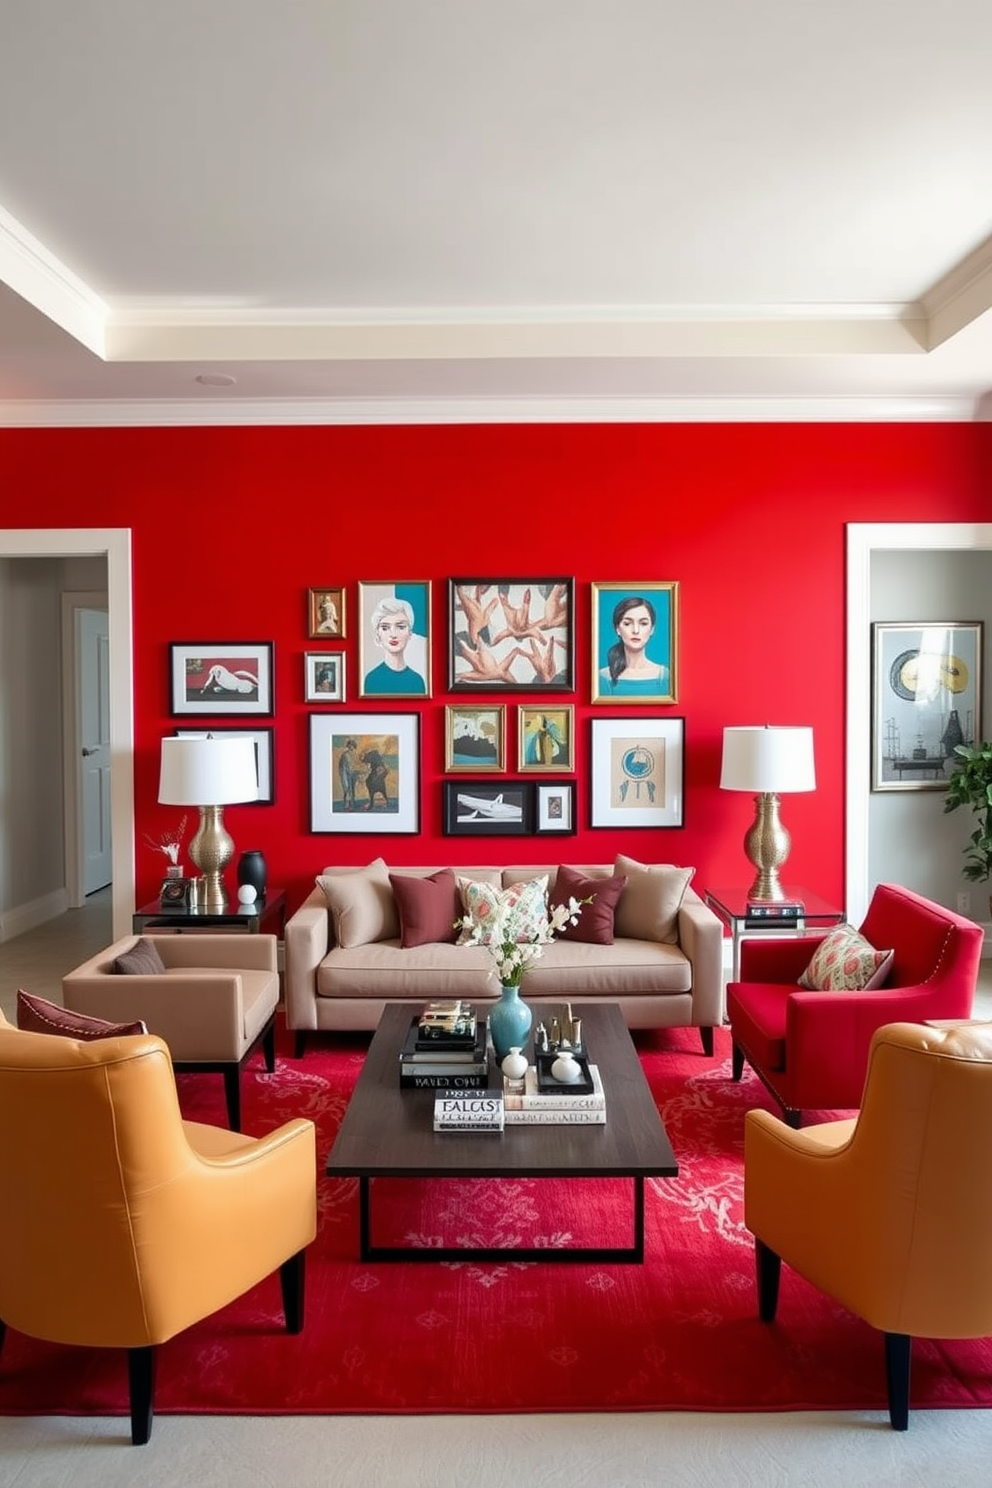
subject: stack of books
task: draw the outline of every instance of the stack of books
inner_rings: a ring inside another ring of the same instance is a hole
[[[426,1089],[448,1087],[465,1090],[486,1088],[489,1082],[485,1020],[477,1020],[474,1009],[467,1003],[428,1004],[424,1012],[412,1021],[400,1052],[400,1087]]]
[[[504,1098],[502,1089],[496,1088],[475,1090],[439,1089],[435,1096],[433,1128],[435,1132],[486,1133],[501,1133],[504,1126]]]
[[[528,1068],[520,1089],[521,1082],[504,1078],[504,1124],[605,1124],[606,1116],[605,1095],[598,1067],[591,1063],[588,1068],[593,1090],[586,1092],[570,1092],[566,1086],[547,1092],[539,1087],[537,1069],[533,1065]]]

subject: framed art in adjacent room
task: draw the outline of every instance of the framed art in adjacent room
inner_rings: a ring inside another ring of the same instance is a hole
[[[506,690],[567,691],[574,690],[574,647],[573,580],[551,577],[522,580],[465,578],[449,580],[449,688],[454,691]]]
[[[310,831],[317,833],[415,833],[419,830],[420,768],[419,745],[419,714],[413,713],[310,714]]]
[[[954,749],[957,744],[973,745],[982,739],[982,676],[983,622],[881,622],[873,624],[872,705],[872,791],[946,790],[948,776],[956,761]]]
[[[179,737],[203,737],[220,734],[249,737],[254,745],[259,794],[256,802],[245,803],[246,805],[263,804],[272,804],[275,798],[273,754],[274,730],[271,726],[253,729],[222,726],[212,726],[209,730],[202,728],[196,730],[177,728],[174,733]]]
[[[313,639],[345,639],[346,632],[345,590],[341,587],[321,587],[308,589],[308,636]]]
[[[534,832],[538,834],[572,834],[576,831],[575,808],[575,781],[538,782],[535,788]]]
[[[358,583],[359,611],[359,697],[430,697],[431,691],[430,601],[432,585],[429,580],[406,582],[362,582]]]
[[[624,718],[610,717],[592,719],[590,827],[682,827],[684,811],[684,718]]]
[[[506,707],[502,704],[477,706],[445,705],[445,770],[449,772],[504,772],[505,766]]]
[[[573,705],[534,707],[521,705],[518,711],[518,767],[519,771],[570,771],[574,769],[574,709]]]
[[[346,660],[344,654],[331,652],[313,653],[304,653],[305,681],[305,700],[309,702],[324,703],[345,701],[345,670]]]
[[[592,702],[628,705],[669,704],[677,702],[678,626],[678,583],[647,581],[636,583],[592,583]]]
[[[184,642],[170,644],[171,713],[175,716],[199,714],[232,715],[270,715],[273,711],[273,647],[271,642],[243,643],[217,642]]]
[[[531,832],[532,786],[530,782],[502,781],[498,783],[446,781],[442,783],[443,797],[443,830],[446,835],[461,836],[527,835]]]

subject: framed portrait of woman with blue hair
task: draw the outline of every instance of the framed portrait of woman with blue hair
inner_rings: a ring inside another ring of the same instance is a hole
[[[651,704],[674,704],[677,700],[678,582],[649,581],[642,583],[605,582],[592,584],[592,680],[591,699],[592,703]]]

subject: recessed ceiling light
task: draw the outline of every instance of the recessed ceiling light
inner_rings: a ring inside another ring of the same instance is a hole
[[[197,374],[195,380],[203,386],[214,387],[227,387],[235,385],[236,381],[234,377],[227,374],[213,373],[215,374]]]

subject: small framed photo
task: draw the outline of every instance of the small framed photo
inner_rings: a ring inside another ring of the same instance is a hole
[[[209,730],[176,728],[175,735],[181,737],[205,737],[209,735],[224,734],[249,737],[254,743],[259,792],[257,801],[245,803],[245,805],[272,804],[275,798],[273,756],[274,729],[270,727],[251,729],[242,729],[218,726],[212,726]]]
[[[575,782],[570,780],[536,784],[534,832],[538,834],[556,833],[561,834],[574,834],[576,830],[575,795]]]
[[[308,589],[308,634],[311,639],[344,639],[346,635],[345,591],[343,587],[320,587]]]
[[[170,644],[171,711],[173,716],[201,714],[228,715],[271,715],[273,711],[273,643],[185,642]]]
[[[503,772],[505,768],[506,707],[502,704],[482,706],[449,705],[445,705],[445,771],[450,772]]]
[[[957,744],[974,746],[982,737],[982,708],[983,622],[889,622],[873,624],[871,791],[946,790],[949,773],[957,762],[954,751]]]
[[[332,652],[314,653],[304,653],[305,679],[305,700],[309,702],[324,703],[345,701],[345,669],[346,659],[343,653]]]
[[[496,783],[453,781],[442,782],[443,798],[443,830],[446,835],[470,837],[479,836],[527,836],[532,830],[533,783],[506,780]]]
[[[641,583],[592,583],[592,702],[628,705],[653,705],[677,702],[678,631],[678,583],[648,581]]]
[[[684,718],[619,718],[592,718],[590,827],[682,827],[684,811]]]
[[[412,713],[310,714],[310,830],[315,833],[413,834],[419,830],[420,802],[419,713]]]
[[[431,581],[406,582],[359,582],[359,696],[364,698],[393,697],[431,697],[431,640],[430,623]]]
[[[518,711],[518,767],[519,771],[570,771],[574,769],[574,707],[570,705],[537,707],[521,706]]]
[[[574,691],[574,649],[573,580],[561,577],[519,580],[466,578],[449,580],[449,688],[453,691],[514,690]]]

